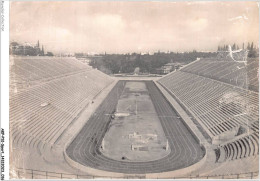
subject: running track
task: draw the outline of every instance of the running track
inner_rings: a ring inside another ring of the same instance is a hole
[[[145,81],[148,90],[158,115],[166,136],[168,139],[171,150],[170,154],[162,159],[146,162],[133,162],[119,161],[106,157],[100,153],[98,149],[100,145],[110,121],[110,117],[109,114],[113,113],[116,107],[119,98],[123,90],[125,81],[119,81],[104,100],[103,102],[87,122],[79,133],[68,147],[66,151],[69,157],[80,164],[97,169],[115,172],[137,174],[152,173],[170,171],[180,169],[191,165],[199,161],[203,157],[204,153],[192,135],[184,125],[181,119],[176,118],[179,117],[152,81]]]

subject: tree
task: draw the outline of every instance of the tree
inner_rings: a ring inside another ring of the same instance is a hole
[[[257,52],[255,48],[254,49],[254,45],[253,42],[252,42],[250,47],[249,48],[248,57],[252,57],[253,58],[257,57]],[[249,44],[247,45],[249,46]]]
[[[11,41],[10,46],[17,46],[20,45],[16,42],[12,42]]]
[[[250,50],[253,51],[254,47],[253,42],[251,44]]]
[[[247,50],[250,50],[250,43],[248,42]]]
[[[236,44],[234,43],[232,47],[232,50],[235,50],[236,48]]]
[[[44,54],[44,48],[42,44],[42,51],[41,52],[43,56]]]

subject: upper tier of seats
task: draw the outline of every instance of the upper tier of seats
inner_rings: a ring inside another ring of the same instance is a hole
[[[28,145],[31,147],[39,147],[39,145],[52,144],[57,140],[62,133],[68,126],[88,104],[91,104],[92,100],[108,85],[113,82],[113,79],[107,75],[95,69],[91,69],[87,66],[81,63],[76,63],[74,60],[64,59],[64,65],[62,59],[54,58],[48,60],[51,61],[47,63],[47,59],[42,59],[30,60],[34,57],[29,57],[30,61],[25,64],[32,65],[31,62],[36,62],[44,68],[41,69],[46,69],[45,74],[40,74],[42,79],[48,73],[52,75],[58,75],[50,80],[42,82],[18,92],[10,94],[10,136],[14,146]],[[32,66],[26,66],[17,60],[22,68],[23,65],[23,72],[19,72],[19,75],[23,75],[24,77],[28,78],[24,72],[30,72]],[[52,70],[47,70],[47,67],[52,65],[53,62]],[[54,73],[56,68],[59,73]]]
[[[187,72],[198,75],[217,80],[247,89],[253,90],[258,92],[259,85],[258,76],[258,71],[259,63],[258,59],[248,59],[246,64],[242,62],[238,62],[230,60],[229,61],[225,60],[208,58],[207,59],[203,59],[199,61],[197,61],[188,66],[181,69],[181,71],[186,72]]]
[[[87,65],[82,63],[76,59],[71,57],[44,57],[16,56],[10,56],[10,89],[13,90],[15,89],[20,90],[39,84],[39,83],[63,76],[92,69]]]

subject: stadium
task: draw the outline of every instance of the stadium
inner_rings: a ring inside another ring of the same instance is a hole
[[[259,170],[259,87],[258,72],[259,60],[255,58],[248,58],[246,63],[218,57],[197,59],[178,70],[161,77],[146,77],[142,76],[126,77],[112,77],[72,57],[48,57],[10,56],[10,106],[10,178],[45,179],[116,178],[130,179],[135,178],[157,179],[190,178],[204,179],[229,178],[258,178]]]

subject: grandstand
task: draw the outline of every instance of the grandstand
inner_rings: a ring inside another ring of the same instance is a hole
[[[237,178],[242,175],[249,179],[258,176],[259,132],[258,60],[248,59],[247,64],[221,59],[208,58],[195,61],[179,70],[157,79],[144,77],[137,77],[133,80],[124,79],[120,77],[113,78],[73,58],[47,57],[16,57],[10,57],[10,152],[12,175],[15,178],[133,178],[215,178],[215,176],[226,177],[231,174],[230,178]],[[99,149],[112,118],[121,95],[125,88],[125,82],[143,81],[147,89],[146,93],[151,99],[166,137],[169,143],[170,153],[164,157],[156,160],[136,162],[124,160],[115,160],[102,154]]]
[[[30,87],[34,85],[38,85],[42,82],[47,82],[45,81],[56,79],[60,77],[78,73],[83,72],[90,69],[89,65],[83,64],[75,59],[68,58],[52,57],[36,57],[38,58],[27,56],[26,58],[22,57],[12,56],[10,59],[10,93],[16,92],[21,89],[25,89]]]
[[[11,146],[14,148],[24,147],[35,148],[38,152],[42,152],[42,148],[48,145],[53,145],[64,131],[77,117],[81,110],[89,105],[95,97],[108,85],[114,80],[99,71],[92,69],[88,66],[79,62],[75,59],[45,58],[20,57],[18,58],[14,57],[12,61],[14,62],[11,68],[12,74],[22,79],[15,79],[16,82],[11,82],[11,86],[21,85],[14,94],[14,91],[10,97],[10,136],[12,141]],[[30,86],[23,86],[25,82],[29,82]],[[20,87],[26,87],[26,89],[20,89]]]
[[[203,59],[194,63],[191,65],[187,67],[182,69],[183,72],[186,72],[217,80],[243,88],[251,90],[258,92],[259,86],[258,76],[256,76],[258,73],[259,62],[258,59],[249,58],[247,61],[247,64],[230,60],[224,59],[218,59],[206,58],[208,59]]]
[[[223,61],[212,59],[202,59],[191,64],[174,73],[168,75],[158,81],[164,88],[168,90],[173,97],[197,120],[210,137],[212,143],[218,145],[216,149],[216,162],[223,162],[229,160],[235,160],[259,155],[259,111],[258,78],[257,74],[258,70],[258,60],[249,60],[247,64],[230,61]]]

